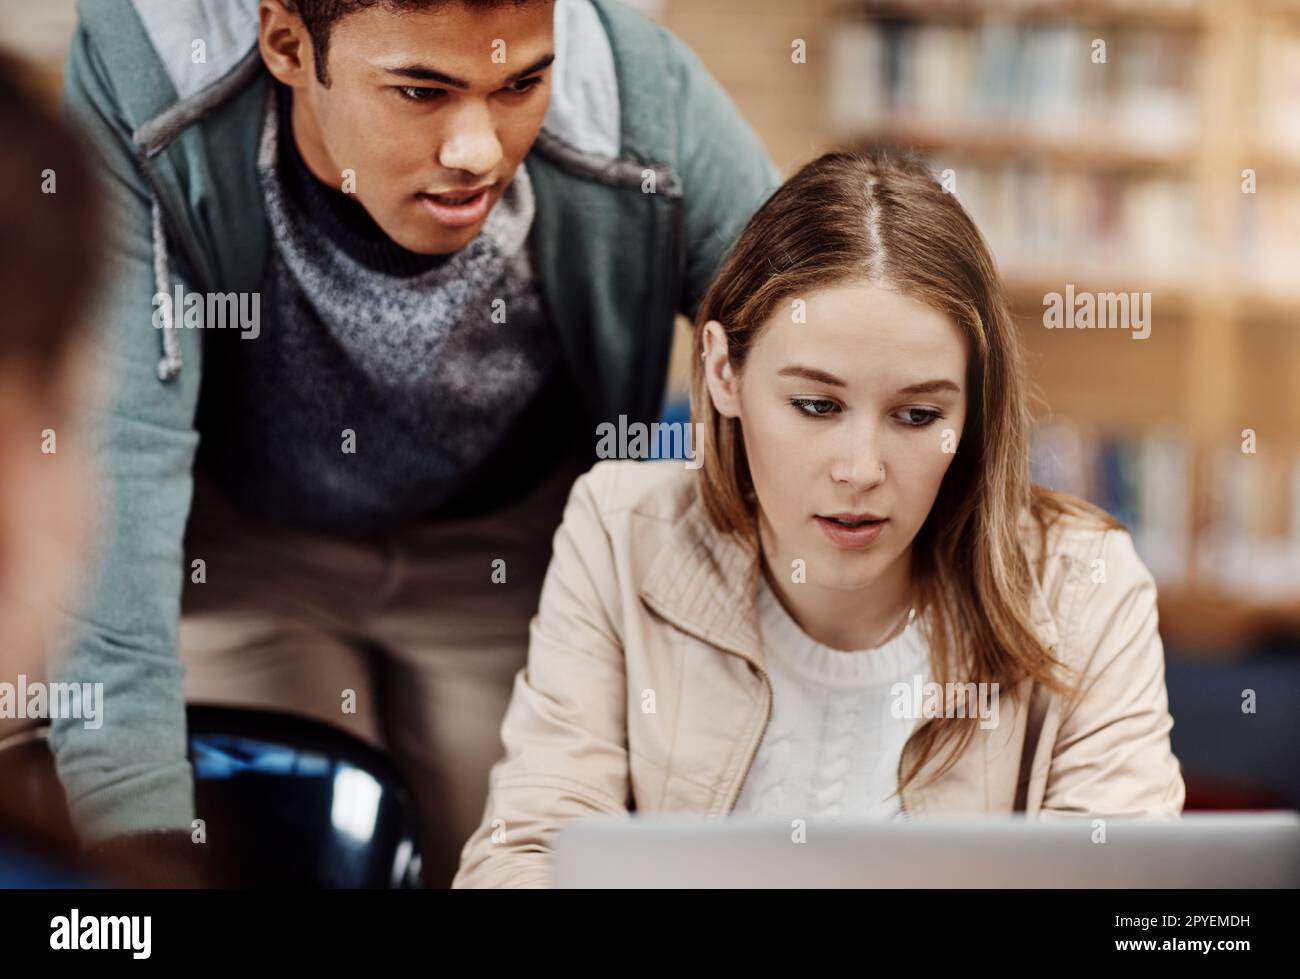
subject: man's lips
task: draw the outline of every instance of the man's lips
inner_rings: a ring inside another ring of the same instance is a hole
[[[472,196],[465,197],[465,192],[459,192],[453,197],[443,197],[422,193],[416,196],[435,220],[444,226],[457,228],[475,225],[487,215],[493,184],[478,189]]]
[[[485,190],[490,190],[495,184],[487,184],[475,188],[456,190],[425,192],[421,192],[421,196],[431,197],[444,203],[455,204],[464,204]]]

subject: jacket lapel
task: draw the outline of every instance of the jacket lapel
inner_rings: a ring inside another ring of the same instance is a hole
[[[735,537],[718,533],[709,522],[702,502],[697,494],[654,561],[639,592],[644,602],[665,619],[691,635],[744,658],[761,668],[764,664],[757,618],[756,590],[758,569],[758,552]]]

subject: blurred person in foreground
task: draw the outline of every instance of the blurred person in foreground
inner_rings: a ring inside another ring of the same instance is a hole
[[[28,87],[30,75],[16,59],[0,54],[0,226],[0,492],[0,887],[89,883],[91,868],[74,853],[63,812],[35,811],[37,798],[51,798],[30,789],[53,778],[53,765],[45,767],[40,727],[49,715],[47,655],[57,640],[53,607],[78,589],[88,532],[88,475],[77,404],[95,398],[85,354],[84,318],[101,277],[102,217],[99,189],[85,148]],[[30,741],[42,747],[27,751]]]

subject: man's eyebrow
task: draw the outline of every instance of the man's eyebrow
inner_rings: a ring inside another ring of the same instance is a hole
[[[456,89],[469,89],[470,83],[425,65],[419,63],[383,68],[387,73],[414,80],[436,82]],[[505,85],[512,84],[527,76],[540,71],[551,65],[556,57],[554,53],[549,53],[527,67],[509,76],[505,81]]]
[[[847,383],[836,376],[816,368],[799,365],[790,365],[777,371],[778,376],[800,377],[817,383],[846,388]],[[898,394],[919,394],[945,392],[960,394],[961,390],[957,384],[947,379],[934,379],[909,385],[899,389]]]

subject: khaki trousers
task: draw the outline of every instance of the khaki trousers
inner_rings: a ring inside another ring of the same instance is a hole
[[[391,534],[377,544],[360,544],[277,526],[242,516],[211,482],[198,475],[186,542],[186,575],[180,627],[180,656],[186,668],[184,687],[188,702],[262,708],[299,714],[337,726],[386,751],[411,788],[420,817],[426,884],[448,887],[458,867],[460,849],[483,819],[490,766],[505,752],[499,734],[515,674],[525,665],[530,624],[565,502],[580,465],[567,462],[525,498],[490,516],[420,524]],[[345,691],[355,691],[355,713],[344,712]],[[205,582],[194,583],[194,561],[202,559]]]

